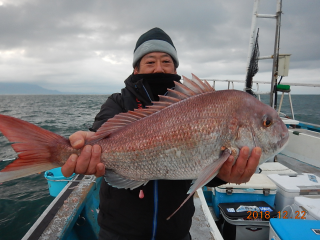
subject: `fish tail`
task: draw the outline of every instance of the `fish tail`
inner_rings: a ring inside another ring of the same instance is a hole
[[[44,129],[22,120],[8,116],[2,115],[0,113],[0,131],[12,143],[12,147],[18,154],[18,158],[0,171],[0,182],[3,182],[23,177],[44,171],[63,165],[71,153],[76,151],[71,146],[68,139]]]

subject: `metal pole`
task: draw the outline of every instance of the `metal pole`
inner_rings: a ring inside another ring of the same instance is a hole
[[[276,22],[275,42],[274,45],[273,65],[272,72],[271,86],[270,101],[270,106],[274,108],[276,108],[274,98],[275,100],[275,94],[277,94],[276,87],[277,83],[278,71],[278,64],[279,52],[280,34],[281,16],[282,4],[282,0],[278,0],[277,3]]]
[[[293,119],[295,119],[293,109],[291,95],[289,91],[288,96],[289,94],[289,100],[291,108],[292,118]]]

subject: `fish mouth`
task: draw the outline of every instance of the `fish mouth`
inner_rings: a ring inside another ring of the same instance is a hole
[[[282,138],[277,142],[277,145],[280,147],[278,151],[277,151],[278,153],[282,151],[287,145],[289,141],[288,142],[289,138],[289,133],[287,130],[286,132],[282,134]]]
[[[281,138],[278,142],[274,143],[271,151],[272,151],[271,155],[270,155],[263,160],[260,159],[260,165],[263,162],[265,162],[270,159],[273,159],[276,155],[280,153],[284,150],[288,143],[288,137],[284,138]]]
[[[279,141],[280,143],[280,148],[278,152],[279,153],[284,150],[284,149],[287,145],[288,143],[287,139],[283,139]]]
[[[279,129],[278,129],[280,133],[279,135],[280,139],[277,143],[276,143],[279,149],[278,153],[279,152],[280,152],[285,148],[288,143],[289,137],[289,132],[287,126],[283,123],[281,119],[276,123],[280,123]]]

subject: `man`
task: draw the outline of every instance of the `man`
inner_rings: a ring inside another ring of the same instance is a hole
[[[169,221],[165,220],[182,202],[186,197],[192,180],[155,180],[134,190],[118,189],[110,186],[103,180],[100,191],[100,210],[98,220],[101,229],[98,239],[112,239],[127,240],[161,239],[184,240],[191,239],[189,232],[194,211],[193,198],[189,199],[181,209]],[[180,81],[180,76],[176,74],[176,69],[179,65],[177,53],[170,37],[162,29],[154,28],[143,34],[138,40],[134,52],[133,65],[134,71],[125,81],[126,87],[116,94],[112,94],[102,106],[90,131],[95,131],[110,118],[119,113],[151,105],[151,101],[159,100],[158,95],[166,94],[167,88],[174,88],[174,81]],[[207,184],[211,186],[217,186],[227,182],[241,183],[249,181],[257,166],[261,153],[261,148],[255,148],[249,157],[249,147],[243,147],[234,166],[234,160],[231,155],[222,167],[217,177]],[[101,149],[98,145],[84,147],[79,157],[73,154],[62,168],[64,176],[70,176],[73,172],[85,174],[94,174],[98,177],[104,175],[105,167],[100,161]],[[78,132],[70,136],[70,141],[73,147],[78,148],[83,147],[85,139],[94,132]]]

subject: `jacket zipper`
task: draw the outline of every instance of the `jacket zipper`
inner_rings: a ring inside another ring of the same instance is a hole
[[[152,100],[149,94],[144,85],[142,85],[151,103],[152,103]]]

